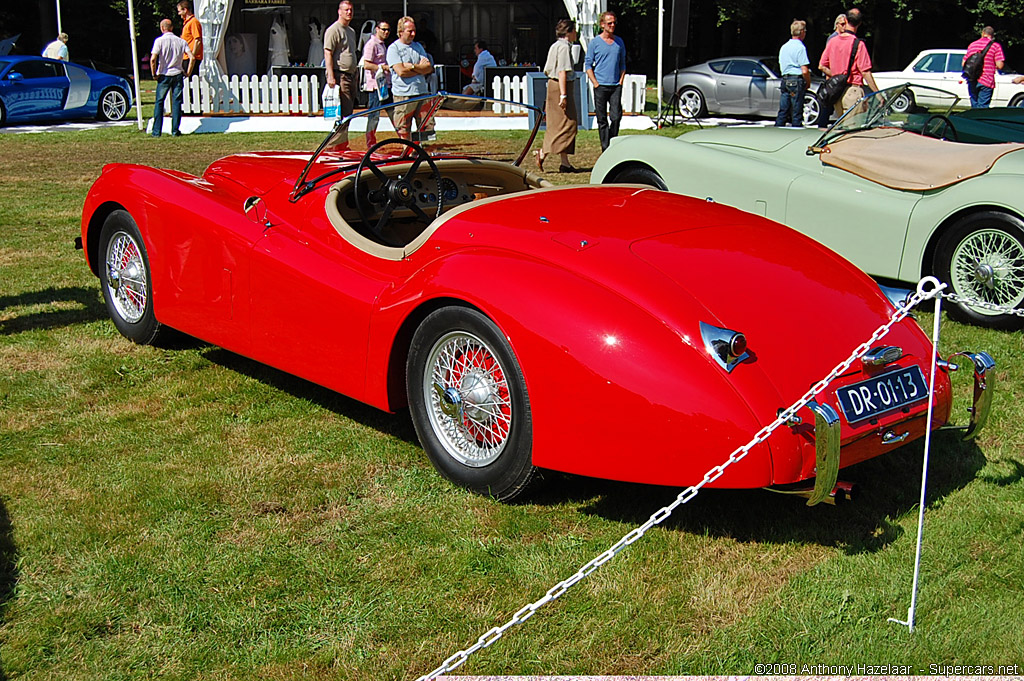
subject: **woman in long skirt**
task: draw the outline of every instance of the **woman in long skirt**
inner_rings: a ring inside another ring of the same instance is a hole
[[[572,44],[577,39],[577,32],[573,20],[563,19],[556,24],[556,40],[549,49],[544,71],[548,78],[545,110],[546,118],[546,128],[542,149],[534,152],[536,162],[539,170],[543,171],[543,164],[548,154],[558,154],[561,160],[559,172],[576,172],[569,159],[569,154],[574,154],[578,120],[575,100],[573,96],[575,73],[573,69]]]

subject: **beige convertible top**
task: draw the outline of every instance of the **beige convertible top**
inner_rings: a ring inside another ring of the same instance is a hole
[[[1016,143],[994,144],[967,144],[937,139],[909,131],[892,128],[881,128],[851,133],[829,143],[819,155],[823,163],[849,172],[887,187],[904,190],[923,191],[947,186],[987,172],[1001,156],[1024,148],[1024,144]],[[885,139],[884,144],[879,144],[879,139]]]

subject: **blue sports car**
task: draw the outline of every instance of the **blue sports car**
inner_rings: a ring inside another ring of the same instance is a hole
[[[78,64],[34,56],[8,56],[0,57],[0,126],[10,122],[26,122],[93,117],[99,120],[122,120],[132,106],[132,91],[128,82],[120,77],[100,72]]]

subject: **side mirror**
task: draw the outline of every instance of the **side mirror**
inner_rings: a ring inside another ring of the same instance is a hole
[[[25,78],[22,74],[18,72],[12,72],[8,74],[7,79],[14,82],[20,82]]]
[[[260,197],[254,196],[249,196],[243,203],[243,211],[247,218],[256,223],[261,224],[267,227],[271,226],[267,219],[267,209],[265,204]]]

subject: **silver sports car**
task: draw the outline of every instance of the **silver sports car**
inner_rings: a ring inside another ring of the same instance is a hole
[[[775,117],[778,111],[781,87],[781,79],[778,61],[775,57],[742,57],[719,58],[673,71],[663,77],[662,85],[666,100],[678,108],[682,116],[701,117],[709,113],[724,114],[743,114]],[[804,99],[803,124],[809,126],[817,125],[821,111],[820,102],[813,93],[822,79],[812,75],[812,85]]]

